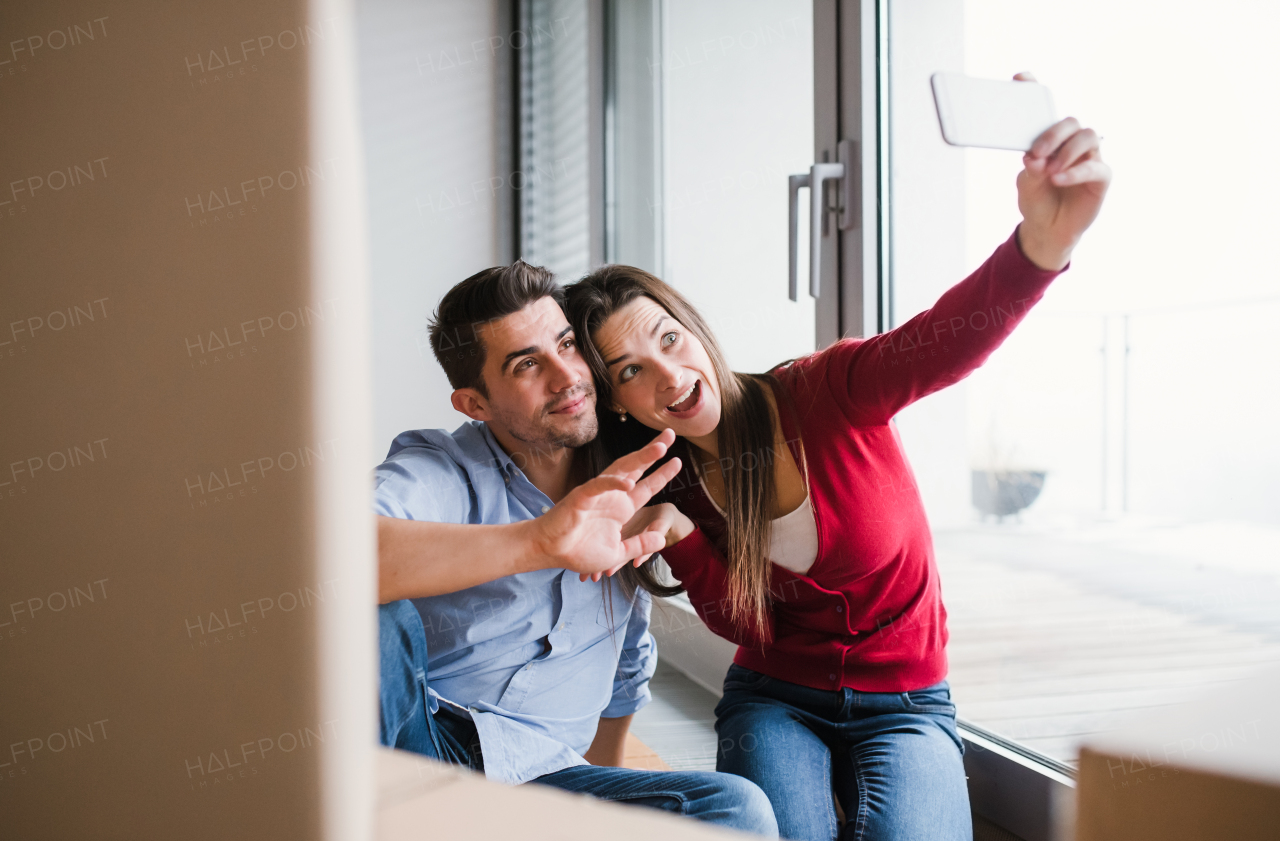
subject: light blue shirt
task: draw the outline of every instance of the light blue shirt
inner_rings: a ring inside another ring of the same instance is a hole
[[[629,602],[617,579],[581,582],[576,572],[552,569],[508,576],[454,593],[412,600],[422,619],[427,641],[429,703],[434,714],[443,702],[474,721],[479,734],[486,777],[515,785],[552,772],[587,762],[582,758],[594,737],[599,717],[622,717],[640,710],[650,699],[648,683],[656,665],[656,645],[649,631],[650,599],[642,590]],[[441,430],[408,431],[395,438],[386,460],[375,469],[374,512],[401,519],[466,524],[504,524],[531,519],[547,511],[553,503],[529,481],[482,422],[466,422],[451,434]]]

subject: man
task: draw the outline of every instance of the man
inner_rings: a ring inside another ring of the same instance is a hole
[[[677,459],[641,479],[675,438],[670,431],[587,482],[579,450],[597,435],[593,381],[560,305],[563,293],[548,271],[519,262],[473,275],[445,294],[430,328],[431,345],[453,388],[452,405],[473,420],[454,431],[424,430],[401,433],[375,474],[375,511],[378,515],[382,743],[482,770],[488,778],[512,784],[535,782],[608,800],[651,806],[762,835],[777,835],[772,809],[761,789],[741,777],[713,772],[652,772],[618,768],[631,716],[646,704],[657,651],[648,629],[650,602],[643,590],[631,593],[607,573],[664,547],[664,534],[629,531],[628,521],[679,468]]]

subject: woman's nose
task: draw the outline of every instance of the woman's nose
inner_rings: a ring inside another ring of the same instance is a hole
[[[662,389],[668,389],[673,388],[679,384],[681,367],[666,360],[660,359],[655,361],[654,365],[654,369],[657,376],[657,385]]]

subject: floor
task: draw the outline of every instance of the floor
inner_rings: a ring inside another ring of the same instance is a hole
[[[1224,524],[1177,525],[1133,521],[1069,528],[993,524],[935,535],[950,632],[950,680],[960,717],[1072,765],[1081,740],[1092,734],[1119,727],[1148,711],[1200,695],[1280,661],[1280,533],[1259,527]]]
[[[650,683],[653,700],[634,717],[630,731],[655,752],[674,770],[715,770],[716,739],[714,709],[718,699],[673,668],[660,660],[656,672]]]

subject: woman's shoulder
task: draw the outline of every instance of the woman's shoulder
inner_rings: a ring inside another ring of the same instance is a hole
[[[867,341],[862,338],[842,338],[823,348],[802,356],[783,361],[770,370],[770,374],[782,382],[796,377],[803,377],[816,371],[824,369],[834,361],[856,352]]]
[[[828,376],[835,372],[847,369],[852,359],[867,342],[861,338],[844,338],[810,354],[784,361],[768,372],[791,400],[811,403],[823,393],[828,393],[829,389],[822,388]]]

